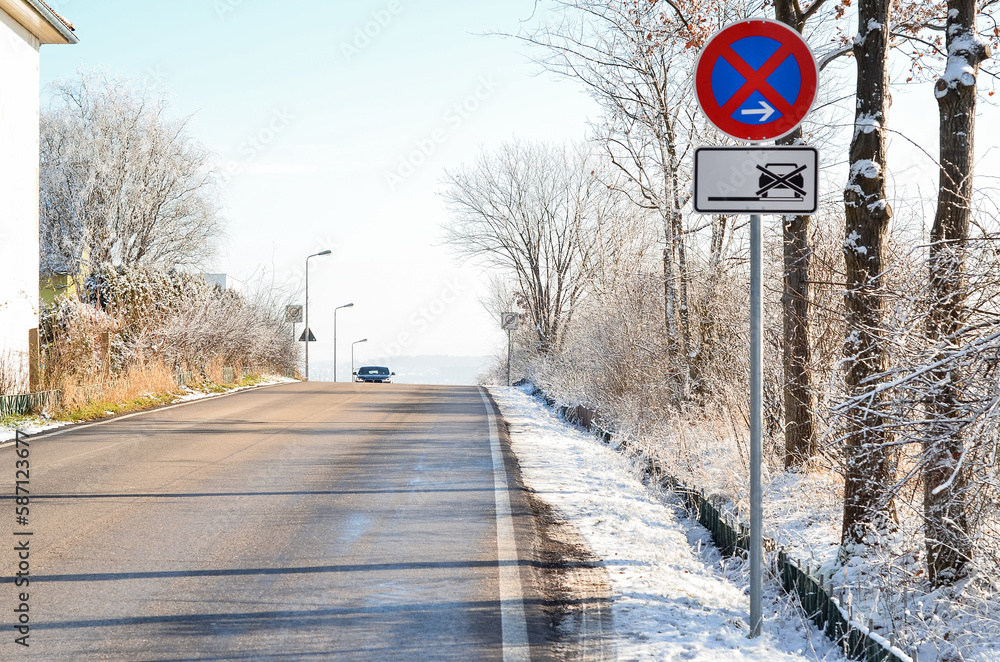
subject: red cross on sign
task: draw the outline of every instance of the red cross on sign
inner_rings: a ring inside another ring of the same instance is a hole
[[[718,130],[735,139],[756,142],[779,138],[793,131],[811,109],[817,92],[818,72],[815,60],[807,44],[795,30],[775,20],[751,19],[732,24],[713,35],[705,45],[696,64],[695,89],[697,100],[707,118]]]

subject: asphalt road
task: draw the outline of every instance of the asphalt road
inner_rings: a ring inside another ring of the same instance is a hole
[[[1,608],[5,616],[0,659],[79,660],[439,660],[604,659],[603,648],[580,640],[600,641],[607,626],[598,591],[582,599],[566,587],[567,568],[588,570],[588,563],[553,561],[553,548],[517,480],[516,468],[489,403],[478,388],[356,384],[299,383],[251,390],[31,438],[29,526],[14,526],[14,448],[0,448],[2,529],[5,539],[22,545],[16,533],[30,531],[30,588],[13,586],[19,553],[4,543]],[[28,592],[30,648],[14,643],[21,592]]]

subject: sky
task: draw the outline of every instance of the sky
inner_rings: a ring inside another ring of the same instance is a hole
[[[505,336],[480,302],[487,276],[477,265],[461,264],[441,240],[447,215],[441,194],[443,175],[510,138],[553,141],[584,140],[599,109],[577,83],[541,72],[523,42],[489,35],[552,19],[531,0],[309,0],[292,3],[273,0],[174,0],[169,3],[127,0],[63,0],[49,3],[76,25],[79,45],[43,47],[41,83],[75,77],[78,71],[101,69],[129,76],[168,94],[176,117],[190,117],[190,134],[217,154],[217,164],[224,172],[224,202],[229,231],[209,269],[249,283],[262,278],[300,291],[296,303],[302,303],[306,256],[329,249],[332,255],[310,259],[310,325],[318,340],[310,349],[310,361],[332,360],[335,307],[355,303],[337,314],[338,358],[343,365],[355,340],[358,362],[391,361],[392,357],[430,355],[489,356],[504,346]],[[936,190],[937,109],[930,83],[893,88],[889,164],[895,188],[894,209]],[[980,104],[977,175],[992,187],[1000,156],[996,104]],[[850,99],[854,65],[847,59],[823,72],[819,101]],[[846,155],[821,151],[821,163],[830,174],[832,198],[837,199],[847,170]],[[849,136],[853,114],[848,106],[840,117],[842,134]],[[816,112],[806,124],[826,121],[827,116]]]
[[[337,312],[338,360],[343,364],[354,340],[369,340],[355,347],[359,363],[397,355],[488,356],[507,339],[479,301],[486,277],[478,266],[459,263],[454,253],[442,244],[441,226],[447,219],[441,194],[444,171],[472,161],[478,153],[508,139],[579,140],[586,138],[587,118],[596,114],[594,103],[573,83],[540,73],[523,43],[486,34],[494,31],[515,32],[534,12],[534,0],[351,0],[284,2],[273,0],[173,0],[169,3],[116,0],[67,0],[49,3],[75,25],[80,44],[42,48],[41,84],[96,68],[128,76],[168,93],[176,117],[190,116],[190,135],[213,151],[224,174],[224,200],[229,232],[208,272],[224,272],[239,280],[272,279],[301,289],[307,256],[330,248],[332,255],[309,259],[310,325],[318,341],[310,346],[310,361],[333,359],[333,308],[352,302],[356,306]]]

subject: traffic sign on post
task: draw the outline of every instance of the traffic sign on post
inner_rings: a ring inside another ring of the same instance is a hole
[[[511,386],[511,368],[513,349],[513,332],[519,328],[520,318],[520,314],[511,312],[501,312],[501,329],[508,331],[508,346],[507,369],[507,386]]]
[[[813,107],[818,85],[818,69],[811,51],[798,32],[782,23],[773,20],[751,19],[729,25],[711,37],[700,54],[695,70],[695,91],[698,102],[708,120],[723,133],[736,139],[755,142],[777,139],[793,131]]]
[[[762,234],[760,213],[811,213],[816,210],[818,159],[815,149],[788,146],[765,148],[702,148],[696,151],[694,176],[695,210],[702,213],[750,213],[750,517],[749,561],[750,569],[750,637],[760,636],[762,629],[762,591],[763,557],[762,534],[763,341]],[[818,68],[809,47],[795,29],[773,20],[750,19],[727,26],[709,39],[698,58],[695,74],[695,95],[708,121],[724,134],[738,140],[756,142],[778,139],[794,131],[812,108],[818,88]]]

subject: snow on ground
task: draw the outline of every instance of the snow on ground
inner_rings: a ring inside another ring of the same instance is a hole
[[[185,386],[180,387],[186,393],[175,400],[174,403],[184,402],[206,398],[229,393],[282,383],[288,383],[298,381],[295,379],[282,376],[270,375],[262,375],[257,383],[245,386],[236,386],[231,388],[227,388],[224,392],[220,393],[189,388]]]
[[[698,662],[738,661],[782,662],[796,660],[842,661],[845,657],[803,616],[793,600],[782,594],[773,579],[765,587],[763,636],[753,640],[747,639],[749,603],[745,564],[738,560],[723,560],[711,544],[709,532],[686,516],[676,501],[644,485],[626,459],[585,432],[564,423],[542,403],[518,388],[490,387],[491,392],[510,428],[512,448],[520,463],[524,483],[537,492],[537,496],[561,512],[578,529],[593,553],[603,561],[610,579],[618,656],[623,660],[692,660]]]
[[[34,417],[23,420],[16,428],[27,434],[32,436],[41,432],[71,424],[70,423],[61,421],[54,421],[38,417]],[[5,427],[0,427],[0,444],[14,440],[16,435],[15,428]]]

